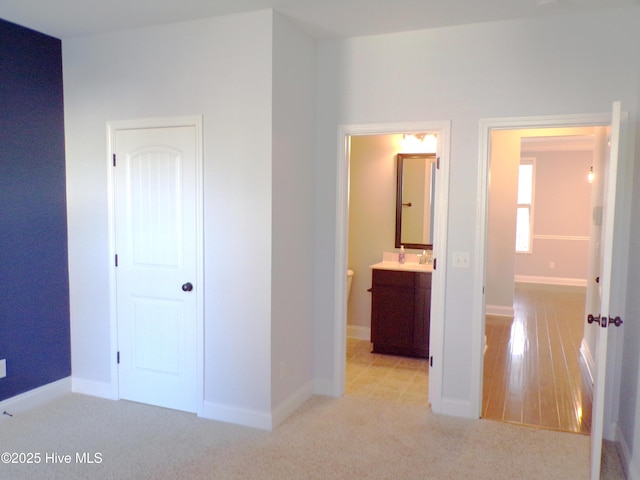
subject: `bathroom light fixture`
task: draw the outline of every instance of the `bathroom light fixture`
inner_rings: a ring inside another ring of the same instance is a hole
[[[402,147],[402,153],[436,153],[437,141],[436,135],[427,133],[419,133],[403,134]]]
[[[593,166],[591,166],[589,170],[588,177],[587,176],[588,182],[588,183],[592,184],[595,176],[593,168]]]

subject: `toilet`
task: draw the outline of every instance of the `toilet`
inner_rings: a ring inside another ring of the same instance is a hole
[[[350,295],[353,277],[354,273],[353,270],[349,269],[348,268],[347,275],[347,302],[348,300]]]

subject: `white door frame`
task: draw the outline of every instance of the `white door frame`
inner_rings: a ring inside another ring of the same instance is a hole
[[[422,132],[433,132],[438,134],[438,142],[437,153],[441,160],[436,183],[436,201],[437,207],[434,220],[434,258],[437,258],[437,279],[433,282],[432,289],[430,356],[439,359],[443,359],[446,279],[449,182],[450,121],[435,121],[380,124],[339,125],[338,130],[338,141],[336,187],[336,220],[334,289],[334,328],[333,341],[334,349],[332,394],[337,397],[344,395],[345,388],[347,304],[346,293],[348,242],[349,200],[349,137],[361,135],[383,135]],[[434,411],[439,413],[443,370],[442,362],[435,360],[429,374],[429,400]]]
[[[573,127],[604,126],[611,124],[611,112],[607,113],[528,117],[513,117],[480,119],[479,132],[480,149],[479,153],[478,196],[476,220],[476,250],[475,255],[477,259],[474,275],[474,287],[472,335],[472,342],[471,411],[474,416],[480,417],[482,410],[483,369],[484,359],[485,301],[484,289],[486,277],[487,234],[490,154],[490,135],[492,130],[514,130],[532,128],[550,128]]]
[[[111,347],[110,360],[111,369],[110,374],[113,399],[120,399],[119,389],[117,357],[118,333],[116,291],[116,271],[114,260],[116,254],[115,231],[115,185],[113,167],[113,156],[115,152],[116,131],[123,130],[153,128],[182,127],[194,127],[196,135],[196,251],[197,262],[195,283],[200,287],[195,289],[196,301],[196,343],[197,347],[196,356],[196,399],[196,412],[198,416],[203,415],[204,397],[204,266],[203,165],[203,121],[202,116],[180,116],[175,117],[149,118],[107,122],[107,139],[108,143],[107,154],[109,252],[110,272],[109,284],[110,294],[110,343]]]

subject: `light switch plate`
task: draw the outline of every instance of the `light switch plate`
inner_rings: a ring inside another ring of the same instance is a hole
[[[0,378],[5,378],[6,376],[6,359],[2,359],[1,361],[0,359]]]
[[[470,256],[469,252],[453,252],[453,268],[470,268]]]

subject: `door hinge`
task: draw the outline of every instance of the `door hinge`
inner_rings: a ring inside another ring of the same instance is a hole
[[[114,154],[116,153],[112,154],[112,161],[113,167],[116,167],[116,154]]]
[[[120,353],[118,350],[117,355],[117,364],[120,364]]]
[[[118,267],[118,256],[116,253],[115,258],[115,267]]]
[[[433,356],[430,356],[429,363],[431,368],[432,366],[433,368]]]
[[[437,258],[434,258],[433,261],[433,270],[436,270],[437,268]]]
[[[436,162],[436,169],[438,169],[439,171],[440,167],[440,157],[437,157]]]

